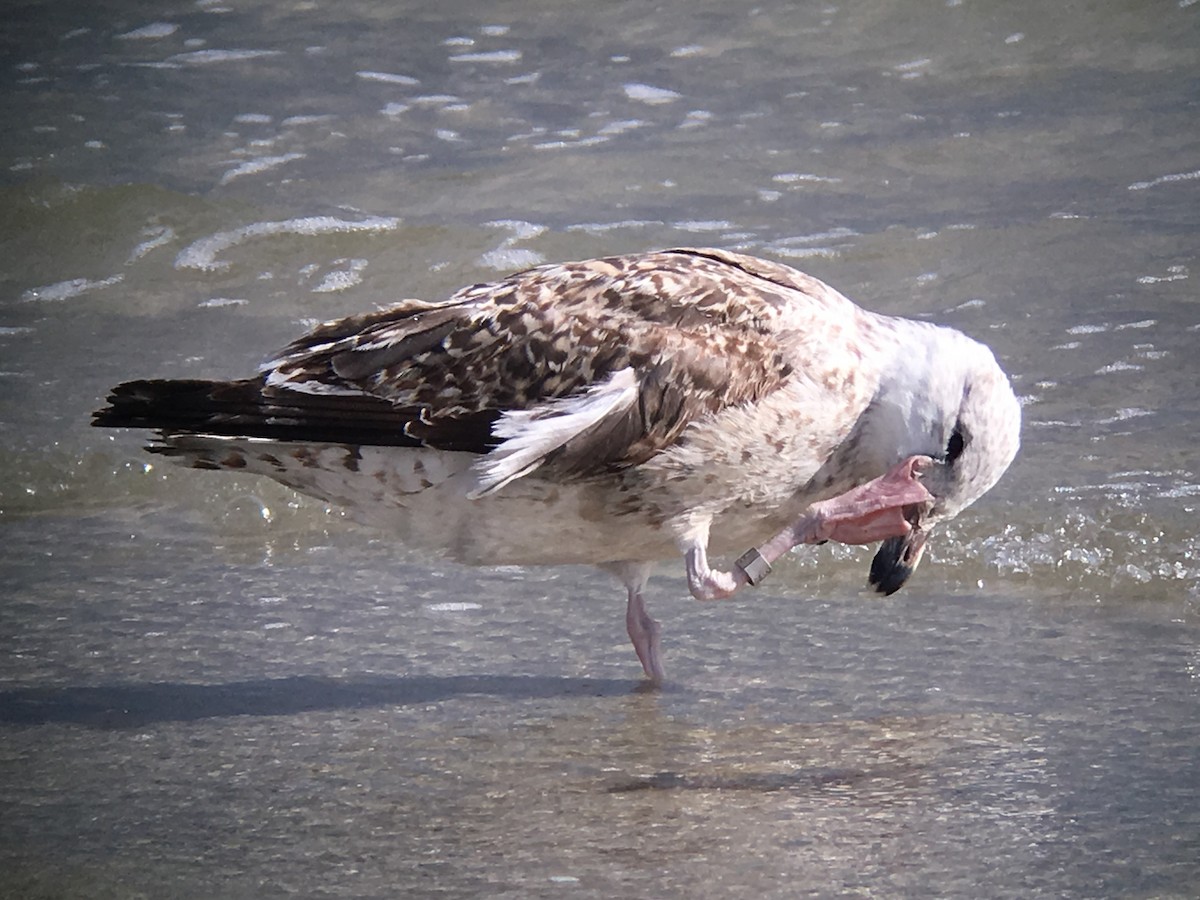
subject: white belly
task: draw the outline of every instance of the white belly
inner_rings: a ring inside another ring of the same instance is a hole
[[[622,561],[656,561],[678,557],[675,539],[657,514],[619,491],[618,478],[561,484],[533,475],[518,479],[494,494],[470,500],[466,495],[474,484],[472,466],[478,456],[446,451],[384,447],[349,448],[341,445],[297,445],[258,440],[181,436],[171,441],[181,462],[201,468],[219,468],[266,475],[301,492],[345,508],[356,520],[385,529],[407,546],[439,552],[464,563],[490,565],[589,564]],[[710,547],[715,553],[744,551],[784,525],[783,511],[759,508],[716,517]]]

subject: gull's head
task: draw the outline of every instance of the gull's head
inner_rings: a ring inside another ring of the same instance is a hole
[[[921,483],[932,496],[928,502],[904,510],[911,527],[907,534],[885,540],[871,563],[870,582],[879,593],[891,594],[901,587],[919,564],[929,532],[939,523],[952,519],[986,493],[1011,465],[1020,445],[1021,408],[1008,379],[989,348],[954,330],[925,324],[905,322],[914,329],[882,382],[874,407],[881,416],[876,432],[878,439],[890,431],[897,461],[912,455],[926,455],[934,461],[921,471]]]

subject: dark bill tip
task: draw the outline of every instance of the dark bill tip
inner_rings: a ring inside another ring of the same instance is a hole
[[[903,586],[918,566],[923,555],[928,533],[914,517],[909,519],[913,528],[906,534],[884,540],[873,559],[869,574],[869,582],[875,590],[884,595],[891,595]]]
[[[872,561],[869,573],[869,583],[878,592],[884,595],[894,594],[902,587],[913,573],[915,566],[909,564],[904,560],[908,554],[909,535],[887,539],[883,542]]]

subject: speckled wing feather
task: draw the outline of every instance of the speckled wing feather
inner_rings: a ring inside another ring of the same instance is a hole
[[[526,424],[572,414],[587,396],[597,405],[596,394],[628,370],[634,375],[634,400],[613,388],[613,412],[550,448],[540,463],[552,463],[557,474],[586,476],[638,463],[677,440],[690,422],[729,406],[754,402],[776,389],[791,372],[779,345],[780,312],[806,287],[807,276],[784,267],[716,250],[679,250],[539,267],[494,282],[466,287],[441,304],[407,300],[385,310],[323,325],[292,344],[264,366],[268,392],[386,398],[404,418],[405,434],[438,448],[453,434],[457,449],[491,450],[505,433],[500,418],[522,413]]]
[[[749,277],[747,284],[753,283],[752,279],[758,280],[757,288],[761,293],[768,290],[766,282],[811,296],[825,295],[829,292],[828,286],[814,277],[786,265],[774,261],[714,248],[680,248],[664,252],[685,254],[698,258],[704,258],[740,271]]]

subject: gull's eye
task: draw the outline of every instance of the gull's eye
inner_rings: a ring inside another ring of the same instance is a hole
[[[961,427],[956,426],[948,442],[946,453],[946,460],[947,464],[953,464],[963,452],[965,441],[962,432]]]

